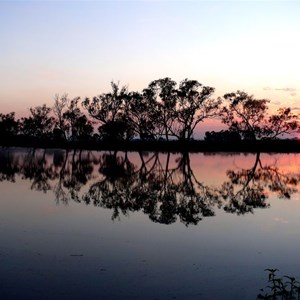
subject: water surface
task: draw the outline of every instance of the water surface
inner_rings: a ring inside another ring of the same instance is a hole
[[[266,286],[267,274],[264,269],[272,267],[280,269],[281,274],[300,276],[299,200],[300,154],[187,154],[102,152],[18,149],[2,149],[0,153],[0,283],[0,299],[44,298],[48,299],[255,299],[260,289]]]

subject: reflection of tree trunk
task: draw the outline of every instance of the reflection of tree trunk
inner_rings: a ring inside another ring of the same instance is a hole
[[[79,153],[79,158],[78,156],[79,163],[81,161],[82,157],[82,148],[80,148]]]
[[[250,172],[249,172],[247,181],[244,186],[244,189],[249,185],[250,181],[254,178],[257,167],[259,164],[262,167],[260,159],[260,152],[258,152],[257,151],[256,156],[255,162],[253,166],[250,170]]]
[[[165,170],[165,181],[166,183],[167,179],[169,167],[170,156],[170,152],[168,152],[167,157],[166,165]]]

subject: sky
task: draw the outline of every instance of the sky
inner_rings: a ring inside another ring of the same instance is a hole
[[[216,88],[215,97],[238,90],[242,90],[259,98],[267,98],[271,100],[270,109],[276,109],[284,105],[300,110],[300,18],[300,1],[124,1],[41,1],[0,1],[0,111],[4,113],[15,111],[18,117],[28,113],[30,107],[45,104],[52,106],[54,95],[67,93],[71,97],[91,97],[110,91],[110,82],[114,81],[127,86],[133,91],[141,91],[153,80],[166,77],[170,77],[178,83],[185,78],[197,80],[204,85]]]

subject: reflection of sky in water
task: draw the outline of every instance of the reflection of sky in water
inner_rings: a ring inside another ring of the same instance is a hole
[[[267,275],[263,270],[269,267],[278,268],[285,275],[295,275],[299,277],[300,221],[299,216],[300,202],[293,200],[299,196],[295,193],[291,200],[279,199],[271,192],[267,200],[272,206],[267,209],[255,209],[253,214],[238,216],[214,208],[217,216],[204,218],[197,226],[191,225],[187,227],[178,221],[169,225],[154,223],[142,212],[129,212],[128,216],[120,215],[120,220],[111,220],[112,210],[70,201],[67,205],[56,205],[52,191],[46,193],[30,190],[29,181],[22,180],[16,175],[16,183],[0,182],[0,217],[0,294],[1,298],[18,298],[33,297],[54,298],[141,299],[221,299],[254,299],[266,282]],[[207,156],[191,154],[191,163],[194,173],[218,186],[226,177],[225,170],[235,165],[242,167],[243,160],[255,159],[255,155],[221,156]],[[299,166],[300,155],[275,155],[281,167]],[[262,163],[272,162],[275,156],[262,155]],[[215,170],[219,164],[220,171]]]

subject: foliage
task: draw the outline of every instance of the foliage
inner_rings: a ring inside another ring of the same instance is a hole
[[[190,140],[197,125],[206,119],[211,118],[218,116],[219,112],[219,107],[221,103],[221,99],[216,100],[211,98],[211,96],[214,92],[214,88],[206,86],[202,86],[198,81],[185,79],[180,83],[179,88],[177,92],[178,100],[177,108],[176,112],[177,126],[175,133],[178,138],[184,140]]]
[[[198,125],[208,119],[219,118],[228,126],[228,130],[223,130],[219,132],[207,132],[205,136],[206,141],[220,142],[246,140],[275,139],[292,133],[299,132],[300,125],[297,114],[294,114],[290,108],[280,108],[276,114],[268,114],[268,106],[269,100],[263,99],[257,99],[240,90],[234,93],[225,94],[223,98],[213,99],[214,88],[203,85],[196,80],[185,79],[178,84],[170,78],[166,77],[152,81],[142,92],[130,92],[127,86],[120,86],[119,83],[111,82],[111,91],[92,98],[85,98],[82,102],[79,97],[70,99],[67,94],[54,96],[54,104],[51,109],[45,105],[30,108],[30,116],[15,120],[15,113],[0,114],[0,132],[3,136],[20,134],[37,138],[46,138],[51,137],[56,141],[72,140],[79,141],[90,139],[100,139],[108,141],[127,141],[136,138],[144,141],[161,140],[171,141],[176,139],[182,142],[193,140],[195,131]],[[99,135],[93,135],[95,122],[97,122]],[[229,104],[222,107],[223,100]],[[82,111],[82,106],[87,112]]]
[[[213,131],[209,132],[210,131],[205,132],[205,135],[204,140],[210,142],[237,142],[241,140],[241,137],[239,133],[235,131],[223,130],[222,130],[218,132]]]
[[[54,97],[54,104],[52,109],[54,114],[56,118],[56,126],[60,131],[63,135],[65,139],[67,138],[67,134],[69,129],[69,127],[67,123],[65,117],[64,119],[64,114],[67,108],[67,106],[70,101],[67,94],[62,94],[64,95],[60,96],[57,93]],[[56,131],[56,135],[58,133],[57,129]]]
[[[287,174],[280,171],[276,164],[263,165],[259,153],[257,153],[255,161],[252,167],[248,169],[236,169],[238,170],[229,169],[226,173],[229,181],[224,182],[220,190],[220,195],[225,201],[224,209],[226,212],[235,213],[239,215],[242,215],[246,213],[253,213],[253,208],[266,208],[270,206],[266,201],[268,197],[267,190],[268,189],[273,192],[277,193],[279,198],[290,199],[291,195],[297,192],[297,186],[300,181],[300,174]]]
[[[128,100],[126,104],[126,114],[127,118],[130,118],[130,121],[134,134],[140,136],[138,137],[142,140],[156,139],[158,135],[159,131],[157,129],[159,128],[158,115],[156,108],[156,103],[153,96],[153,92],[149,89],[144,89],[142,94],[137,92],[130,92]]]
[[[106,152],[60,150],[56,151],[36,150],[28,151],[25,158],[18,152],[11,152],[3,149],[0,153],[0,181],[4,180],[15,181],[15,176],[30,180],[32,189],[46,192],[52,190],[55,195],[56,201],[66,203],[71,200],[106,208],[112,210],[112,219],[119,218],[122,214],[127,215],[131,212],[140,211],[149,216],[152,221],[164,224],[170,224],[179,220],[187,226],[197,224],[205,218],[215,216],[215,208],[223,208],[225,212],[240,215],[251,213],[256,209],[262,209],[270,207],[268,201],[268,192],[276,193],[280,199],[288,199],[297,192],[300,179],[300,173],[293,173],[287,174],[274,165],[263,165],[258,154],[252,168],[246,169],[235,168],[226,170],[227,179],[218,186],[205,184],[195,173],[188,153],[176,154],[176,158],[169,153],[164,155],[157,153],[139,153],[140,160],[131,161],[128,153],[120,153],[116,151]],[[85,185],[84,193],[80,195],[80,190]]]
[[[31,108],[30,109],[31,116],[27,117],[21,119],[21,131],[24,135],[29,136],[41,138],[46,138],[51,136],[54,125],[54,118],[50,116],[51,108],[46,106],[45,103],[44,105]]]
[[[130,118],[125,115],[125,105],[129,97],[128,90],[126,86],[120,88],[118,83],[111,82],[112,91],[108,93],[104,93],[98,96],[92,98],[92,100],[86,98],[82,103],[83,107],[87,110],[90,116],[100,122],[99,132],[101,137],[105,137],[111,140],[117,139],[118,140],[126,136],[128,140],[132,136],[131,129]],[[116,134],[118,136],[109,136],[110,134],[114,135]],[[124,127],[120,126],[120,124],[124,124]],[[129,132],[123,132],[127,130]],[[117,130],[121,130],[117,132]]]
[[[273,139],[299,130],[299,123],[297,120],[298,116],[292,113],[290,108],[280,108],[277,114],[269,116],[268,113],[268,106],[269,100],[265,99],[255,99],[253,96],[241,91],[237,91],[237,92],[224,95],[224,99],[229,102],[229,106],[223,107],[222,114],[222,119],[223,123],[229,126],[229,130],[237,132],[245,139],[255,140],[262,139]]]
[[[68,104],[67,109],[63,114],[63,118],[67,121],[66,122],[65,128],[69,128],[68,136],[73,140],[84,140],[90,137],[93,132],[93,127],[91,121],[88,120],[87,117],[83,114],[78,106],[78,102],[81,98],[73,98],[75,99],[70,100]]]
[[[163,132],[167,141],[169,140],[169,136],[173,134],[172,127],[176,120],[176,107],[177,99],[176,82],[167,77],[166,78],[155,80],[151,82],[148,86],[148,88],[144,90],[144,94],[148,94],[148,98],[152,104],[152,108],[155,112],[155,119],[154,121],[158,126],[160,136]]]
[[[261,288],[261,292],[257,297],[257,299],[272,300],[292,300],[300,298],[300,286],[298,282],[295,277],[289,276],[278,277],[276,273],[279,269],[265,269],[269,272],[268,277],[268,282],[267,291]]]
[[[120,119],[115,121],[110,121],[106,123],[99,127],[98,132],[99,130],[100,138],[103,140],[113,142],[132,139],[133,135],[133,130],[130,126],[130,123],[129,123],[125,120]]]
[[[10,112],[12,113],[4,114],[0,113],[0,134],[2,138],[10,137],[15,135],[18,134],[19,130],[19,123],[16,119],[15,121],[15,114],[14,112]]]

